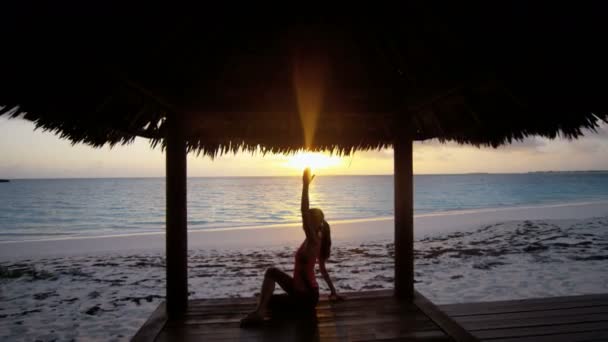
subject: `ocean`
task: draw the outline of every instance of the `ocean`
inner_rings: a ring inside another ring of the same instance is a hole
[[[19,179],[0,184],[0,241],[19,241],[81,236],[98,236],[163,231],[165,216],[165,178],[117,178],[110,179]],[[600,201],[608,200],[608,172],[556,172],[550,173],[506,174],[415,175],[415,214],[452,211]],[[241,178],[188,178],[188,220],[189,230],[242,226],[252,226],[300,222],[299,204],[301,191],[301,179],[297,177],[245,177]],[[347,219],[393,216],[393,176],[325,176],[321,175],[314,180],[310,191],[311,205],[323,209],[329,221]]]

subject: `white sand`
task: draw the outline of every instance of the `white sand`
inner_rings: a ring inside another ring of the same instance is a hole
[[[570,205],[417,215],[416,220],[416,288],[437,303],[465,302],[608,292],[608,202]],[[141,234],[137,235],[7,243],[0,243],[0,340],[128,340],[164,296],[164,234]],[[189,282],[192,298],[238,296],[250,296],[258,291],[265,267],[276,266],[290,272],[293,266],[293,252],[303,238],[299,225],[276,226],[189,232]],[[380,219],[331,222],[334,244],[329,267],[339,291],[357,291],[369,289],[391,288],[393,279],[392,219]]]

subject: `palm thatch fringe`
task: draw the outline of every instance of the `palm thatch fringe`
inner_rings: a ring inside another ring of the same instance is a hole
[[[14,4],[0,22],[3,45],[8,48],[0,64],[0,116],[21,117],[76,144],[83,143],[96,147],[131,143],[137,136],[148,138],[153,147],[165,147],[165,118],[177,114],[184,119],[188,152],[212,156],[240,151],[291,153],[300,149],[331,150],[338,154],[389,147],[398,135],[407,134],[418,140],[431,139],[494,147],[532,136],[577,138],[608,120],[608,63],[608,54],[600,43],[606,36],[603,4],[548,9],[534,4],[511,2],[486,8],[460,4],[411,4],[397,10],[299,18],[274,14],[268,17],[230,12],[230,16],[201,17],[200,11],[151,6],[144,14],[135,8],[105,4],[92,13],[78,11],[79,5],[68,1],[48,8]],[[296,69],[320,72],[311,76],[322,90],[317,119],[312,142],[305,142],[301,103],[302,84],[297,84]]]

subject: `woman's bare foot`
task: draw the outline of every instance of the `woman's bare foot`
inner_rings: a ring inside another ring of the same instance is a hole
[[[264,320],[264,316],[262,315],[257,311],[253,311],[243,318],[240,323],[240,327],[246,327],[253,326],[261,324]]]

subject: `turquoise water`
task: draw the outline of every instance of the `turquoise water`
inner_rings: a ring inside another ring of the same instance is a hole
[[[0,183],[0,241],[24,240],[89,235],[102,235],[162,231],[164,227],[165,199],[164,195],[165,181],[162,177],[141,179],[84,179],[14,180],[9,183]],[[597,201],[608,200],[608,172],[570,173],[431,175],[415,175],[415,214],[446,211]],[[190,178],[188,185],[188,220],[190,229],[200,229],[235,226],[261,225],[299,222],[300,177],[265,177],[261,178]],[[316,178],[311,189],[311,205],[322,208],[330,220],[391,216],[393,212],[393,176],[326,176]]]

